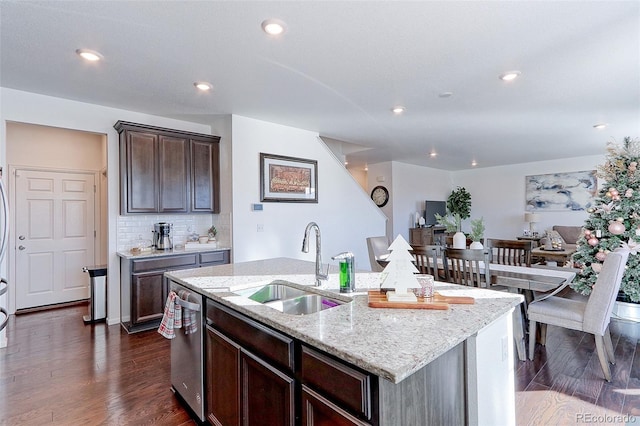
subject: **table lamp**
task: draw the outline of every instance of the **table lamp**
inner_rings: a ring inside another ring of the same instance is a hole
[[[541,218],[539,214],[535,213],[534,213],[529,212],[525,213],[525,221],[529,223],[529,227],[530,235],[534,235],[535,231],[534,230],[534,223],[540,222]]]

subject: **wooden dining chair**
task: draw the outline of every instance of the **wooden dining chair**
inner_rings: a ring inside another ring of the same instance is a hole
[[[590,333],[595,336],[596,351],[606,380],[611,382],[611,375],[609,363],[614,364],[615,362],[613,347],[609,330],[609,324],[612,311],[621,284],[629,254],[628,250],[618,249],[609,253],[605,259],[601,270],[589,296],[586,301],[560,297],[553,295],[539,299],[531,303],[528,308],[529,330],[529,359],[534,360],[535,339],[537,323],[541,323],[541,330],[548,324]],[[546,332],[542,332],[541,344],[545,345]]]
[[[415,264],[420,274],[426,274],[434,276],[435,280],[441,278],[438,269],[438,260],[442,255],[442,246],[430,245],[425,246],[419,245],[411,245]]]
[[[534,242],[529,240],[514,240],[492,239],[487,239],[486,247],[490,252],[490,261],[493,263],[518,266],[531,266],[531,252],[534,247]]]
[[[489,251],[485,249],[481,250],[469,249],[462,249],[444,248],[443,260],[445,273],[447,281],[464,285],[488,288],[491,280],[489,261]]]

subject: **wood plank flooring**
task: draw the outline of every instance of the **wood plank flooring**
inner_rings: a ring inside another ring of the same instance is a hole
[[[8,328],[9,347],[0,349],[0,425],[195,425],[170,389],[169,342],[154,331],[129,335],[118,325],[83,325],[82,318],[87,309],[85,305],[10,317]],[[605,382],[594,349],[594,340],[586,334],[549,326],[546,347],[538,346],[535,361],[517,362],[516,379],[516,413],[518,425],[624,424],[624,417],[614,418],[617,414],[638,416],[634,424],[640,424],[640,324],[613,322],[611,328],[617,363],[612,368],[612,383]]]
[[[81,317],[88,311],[86,305],[13,316],[7,327],[8,347],[0,350],[0,425],[176,425],[195,424],[170,390],[169,341],[153,331],[128,336],[120,325],[108,326],[104,324],[84,325]]]

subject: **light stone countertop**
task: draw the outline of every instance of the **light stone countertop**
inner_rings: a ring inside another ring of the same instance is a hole
[[[125,251],[118,251],[117,255],[122,258],[129,259],[137,259],[159,257],[169,256],[194,253],[206,251],[218,251],[231,250],[231,247],[215,247],[211,244],[201,244],[202,247],[187,249],[156,250],[154,249],[135,254],[131,253],[129,250]]]
[[[337,299],[351,302],[309,315],[288,315],[267,306],[242,303],[244,298],[234,295],[231,291],[267,284],[275,280],[284,280],[298,285],[313,286],[315,279],[315,263],[295,259],[278,258],[249,262],[166,272],[167,277],[209,298],[213,299],[273,328],[333,355],[394,383],[398,383],[494,321],[522,302],[523,297],[516,294],[436,282],[436,290],[444,295],[471,296],[477,301],[472,305],[453,305],[447,310],[411,309],[381,309],[368,307],[367,288],[379,288],[379,273],[356,272],[356,293],[348,294],[338,293],[339,284],[336,266],[332,268],[328,281],[323,281],[322,287],[311,287],[311,291],[328,294]]]

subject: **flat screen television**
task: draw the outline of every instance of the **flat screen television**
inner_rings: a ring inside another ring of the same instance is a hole
[[[442,216],[446,216],[446,201],[434,201],[426,200],[425,203],[425,213],[424,217],[426,226],[432,226],[437,225],[437,221],[435,217],[436,213]]]

